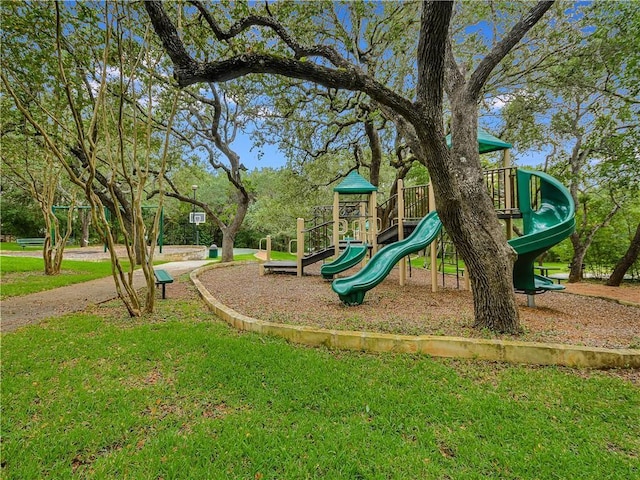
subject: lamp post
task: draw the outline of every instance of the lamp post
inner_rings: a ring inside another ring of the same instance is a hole
[[[199,245],[199,238],[198,225],[195,221],[195,215],[194,216],[193,214],[194,224],[194,234],[196,245]],[[192,210],[194,214],[195,214],[196,210],[196,203],[195,205],[196,197],[196,192],[198,188],[198,185],[193,184],[195,185],[192,185],[193,195],[193,199],[194,201]]]

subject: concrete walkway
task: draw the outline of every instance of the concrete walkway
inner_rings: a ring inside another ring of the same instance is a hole
[[[1,302],[0,332],[4,333],[13,331],[22,326],[38,323],[43,319],[85,310],[89,305],[96,305],[113,299],[117,297],[114,280],[111,276],[91,281],[18,297],[10,297]],[[175,278],[211,262],[211,260],[188,260],[165,263],[158,267],[167,271]],[[134,286],[139,289],[146,286],[142,270],[134,272]]]

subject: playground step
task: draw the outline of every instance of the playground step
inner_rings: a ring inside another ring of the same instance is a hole
[[[302,262],[303,267],[305,267],[312,264],[330,257],[335,253],[335,247],[329,247],[327,248],[310,254],[303,257]]]
[[[272,272],[292,273],[295,274],[297,270],[297,261],[271,261],[261,264],[261,266],[264,270],[268,270]]]

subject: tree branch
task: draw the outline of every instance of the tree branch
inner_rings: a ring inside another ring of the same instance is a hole
[[[338,67],[348,68],[352,65],[334,49],[331,47],[322,45],[310,46],[312,47],[304,46],[291,37],[282,24],[274,18],[255,15],[250,15],[238,21],[227,31],[223,31],[215,20],[201,2],[196,0],[189,2],[194,5],[209,25],[214,34],[218,40],[222,41],[230,39],[234,37],[253,26],[262,26],[267,27],[274,31],[279,38],[294,52],[296,59],[307,57],[321,57],[327,59],[334,65]]]
[[[449,36],[446,43],[445,60],[445,89],[450,97],[452,94],[465,80],[464,76],[457,63],[454,56],[452,42]]]
[[[176,71],[175,76],[178,77],[178,72],[184,69],[188,70],[194,67],[196,63],[189,55],[180,37],[176,28],[165,12],[160,1],[150,1],[143,2],[147,12],[152,22],[155,31],[162,42],[164,49],[170,57],[174,65]]]
[[[472,74],[467,85],[467,91],[473,98],[477,99],[484,84],[495,67],[524,36],[540,19],[552,5],[554,2],[545,0],[538,3],[521,19],[501,41],[497,43],[490,53],[482,60],[476,69]]]
[[[441,108],[442,103],[446,44],[453,7],[453,2],[449,1],[444,2],[432,0],[423,4],[417,58],[418,70],[417,98],[420,103],[433,105],[435,109]]]
[[[178,35],[176,28],[167,15],[160,1],[150,0],[144,4],[155,30],[174,65],[174,75],[180,87],[186,86],[201,82],[224,82],[250,74],[273,74],[315,82],[330,88],[343,89],[354,91],[362,91],[382,104],[387,105],[408,118],[418,122],[412,102],[375,80],[360,69],[347,62],[341,63],[336,59],[340,66],[334,69],[295,58],[255,53],[246,53],[222,60],[209,62],[196,62],[188,54]],[[318,57],[323,46],[307,47],[306,53],[310,53],[313,49],[317,49]]]

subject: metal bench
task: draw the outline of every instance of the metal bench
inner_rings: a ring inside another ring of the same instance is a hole
[[[27,246],[43,246],[44,244],[45,238],[19,238],[15,241],[24,249]]]
[[[162,298],[165,299],[165,293],[166,284],[173,283],[174,279],[166,270],[160,269],[154,269],[155,282],[156,286],[162,285]]]

